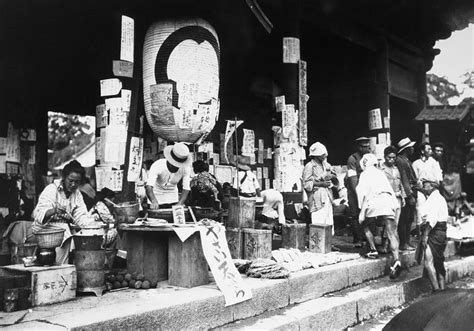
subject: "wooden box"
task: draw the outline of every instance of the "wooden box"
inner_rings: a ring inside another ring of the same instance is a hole
[[[188,238],[183,243],[176,234],[172,234],[169,239],[168,262],[168,281],[169,285],[184,287],[188,288],[208,284],[209,282],[209,278],[208,265],[203,252],[199,232],[196,232]]]
[[[241,229],[239,228],[226,228],[226,237],[229,250],[233,259],[242,259],[243,257],[243,233]]]
[[[304,250],[306,246],[305,237],[307,227],[306,224],[291,224],[287,225],[284,225],[282,229],[282,248],[295,248],[300,250]]]
[[[243,258],[246,259],[252,260],[260,258],[271,258],[272,242],[272,230],[246,229],[242,229],[243,233],[244,241],[244,245],[243,249],[244,251]]]
[[[127,268],[130,273],[137,272],[137,274],[144,274],[145,278],[152,282],[156,282],[168,279],[168,241],[169,233],[165,232],[156,232],[151,229],[147,232],[145,228],[143,231],[127,231],[126,236],[127,258]]]
[[[322,253],[326,254],[331,252],[332,232],[332,225],[322,224],[311,224],[309,231],[309,251],[317,253]]]
[[[41,305],[67,301],[76,297],[76,284],[77,280],[76,275],[76,269],[74,265],[65,264],[65,265],[42,267],[31,267],[25,268],[23,264],[18,264],[2,267],[1,273],[5,275],[27,275],[27,285],[31,290],[31,298],[32,306],[37,306]]]
[[[230,203],[227,222],[226,226],[233,228],[254,228],[255,220],[255,209],[256,199],[252,198],[236,197],[230,197]]]

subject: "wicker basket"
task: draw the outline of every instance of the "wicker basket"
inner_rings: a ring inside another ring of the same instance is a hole
[[[200,18],[185,20],[168,20],[156,22],[149,27],[145,37],[143,55],[143,83],[145,112],[147,120],[154,133],[160,137],[169,141],[194,143],[213,129],[219,113],[219,99],[218,101],[220,49],[217,33],[209,23]]]
[[[37,239],[38,247],[41,248],[55,248],[60,246],[63,240],[65,229],[59,228],[48,228],[39,231],[35,233],[35,235]]]

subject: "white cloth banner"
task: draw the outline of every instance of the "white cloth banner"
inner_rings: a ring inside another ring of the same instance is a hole
[[[136,182],[139,178],[141,171],[142,167],[143,153],[143,138],[135,137],[131,137],[130,147],[129,160],[129,164],[127,176],[127,182]]]
[[[254,156],[255,150],[255,135],[253,130],[245,129],[243,129],[244,137],[243,135],[242,155],[247,156]]]
[[[200,232],[203,251],[217,285],[224,295],[225,301],[225,306],[233,305],[251,299],[252,295],[250,288],[244,283],[241,276],[235,266],[231,257],[225,234],[225,228],[219,224],[208,226],[201,226]]]
[[[244,122],[240,120],[227,120],[226,130],[225,134],[224,145],[224,156],[226,159],[227,163],[229,163],[229,162],[227,154],[227,144],[234,131]]]

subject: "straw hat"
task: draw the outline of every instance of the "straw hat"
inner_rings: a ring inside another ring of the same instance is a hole
[[[192,158],[190,154],[189,148],[185,144],[180,142],[173,145],[166,146],[163,152],[166,159],[169,163],[178,168],[190,166],[192,162]]]
[[[309,151],[309,156],[320,156],[324,154],[328,154],[326,147],[321,143],[320,142],[316,142],[311,145]]]
[[[400,140],[397,145],[399,150],[398,149],[398,153],[400,153],[405,149],[409,147],[413,147],[415,144],[415,142],[410,140],[411,139],[407,137]]]
[[[235,163],[238,169],[243,171],[247,171],[250,170],[250,158],[242,155],[239,155],[237,158],[236,163]]]

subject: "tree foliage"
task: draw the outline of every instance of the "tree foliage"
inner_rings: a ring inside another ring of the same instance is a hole
[[[89,130],[90,126],[77,115],[64,114],[62,113],[49,112],[48,127],[48,149],[53,150],[61,150],[70,145],[74,138],[84,134],[86,134],[85,130]]]
[[[445,105],[449,105],[448,101],[451,97],[455,97],[460,96],[460,94],[457,89],[455,84],[450,82],[444,77],[440,77],[434,74],[427,74],[427,93],[433,96],[436,100]]]

